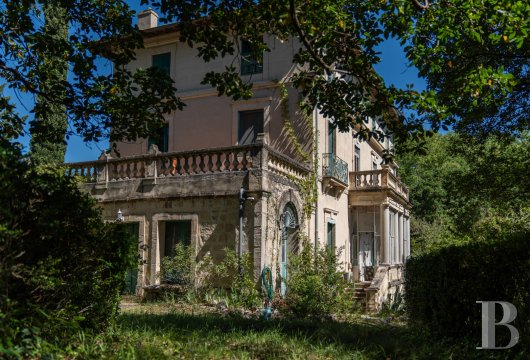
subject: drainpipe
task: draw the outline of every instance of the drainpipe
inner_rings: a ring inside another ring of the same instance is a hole
[[[317,259],[318,251],[318,218],[319,210],[318,203],[319,205],[318,186],[318,169],[313,169],[317,175],[315,178],[315,185],[317,188],[317,195],[315,207],[315,227],[314,231],[315,243],[315,260]],[[317,108],[315,107],[313,114],[315,125],[315,137],[314,141],[316,141],[315,148],[315,152],[314,156],[319,156],[319,142],[318,121]]]
[[[244,193],[245,191],[243,187],[240,188],[239,197],[239,229],[238,252],[238,267],[239,273],[241,276],[243,272],[242,263],[243,241],[243,227],[244,205],[244,200],[245,202]]]

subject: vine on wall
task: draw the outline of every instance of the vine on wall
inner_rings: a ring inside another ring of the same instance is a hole
[[[300,114],[304,123],[310,131],[312,136],[312,146],[309,152],[305,150],[304,144],[300,139],[295,129],[290,116],[289,105],[289,98],[287,86],[284,82],[279,82],[280,98],[280,108],[285,132],[293,147],[296,155],[304,162],[310,164],[311,171],[306,175],[302,177],[289,176],[290,180],[297,184],[301,196],[303,200],[302,211],[305,218],[309,219],[315,210],[318,196],[317,179],[318,181],[318,163],[319,159],[317,151],[318,132],[315,129],[311,116],[313,111],[312,107],[302,99],[299,100],[298,107],[300,110]]]

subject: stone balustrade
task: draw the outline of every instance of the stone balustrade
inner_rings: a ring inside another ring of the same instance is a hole
[[[394,175],[388,166],[383,166],[383,169],[352,172],[349,173],[350,181],[350,190],[377,190],[387,188],[393,189],[398,194],[409,200],[409,189],[401,182],[399,178]]]
[[[248,145],[168,153],[162,153],[152,149],[149,154],[120,158],[113,158],[108,155],[104,155],[97,161],[72,163],[66,164],[68,175],[82,177],[86,183],[103,183],[136,179],[152,179],[178,177],[194,175],[224,173],[245,171],[253,169],[267,169],[272,172],[283,176],[300,178],[309,171],[306,167],[272,149],[267,144],[252,144]]]

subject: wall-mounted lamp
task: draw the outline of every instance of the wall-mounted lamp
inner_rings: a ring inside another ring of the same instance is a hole
[[[117,216],[116,221],[118,222],[122,222],[124,221],[124,217],[122,212],[120,208],[117,213]]]

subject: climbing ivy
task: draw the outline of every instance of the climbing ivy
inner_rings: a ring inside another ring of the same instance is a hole
[[[304,123],[310,131],[312,136],[312,146],[309,152],[305,150],[303,144],[294,128],[291,118],[289,108],[289,99],[288,90],[285,82],[279,82],[280,100],[280,106],[284,129],[294,149],[296,155],[304,162],[310,164],[310,171],[303,177],[289,176],[290,180],[298,186],[300,194],[303,200],[303,205],[302,212],[305,218],[309,218],[315,209],[318,196],[317,179],[318,181],[318,155],[317,151],[318,133],[313,124],[311,115],[312,111],[312,107],[302,99],[299,100],[299,104],[300,114]]]

